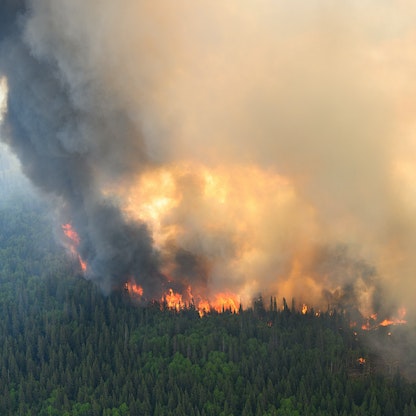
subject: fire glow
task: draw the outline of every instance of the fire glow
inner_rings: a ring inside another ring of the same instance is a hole
[[[161,306],[170,310],[180,311],[192,305],[198,312],[201,317],[213,311],[220,313],[226,311],[237,313],[241,307],[241,303],[238,295],[229,291],[220,291],[212,293],[210,296],[205,296],[206,288],[199,288],[188,285],[182,294],[170,288],[166,290],[159,300]],[[367,318],[361,326],[361,329],[366,331],[373,330],[379,327],[385,327],[393,325],[404,325],[408,321],[404,319],[407,313],[406,308],[402,307],[397,310],[397,317],[379,320],[377,313],[373,313]],[[69,222],[61,226],[63,232],[67,240],[67,246],[71,254],[77,258],[83,274],[87,272],[87,265],[78,252],[78,248],[80,244],[80,237]],[[130,277],[124,284],[124,288],[132,298],[142,301],[147,301],[143,287]],[[305,316],[308,312],[310,308],[304,302],[301,306],[300,313]],[[351,322],[349,327],[356,327],[358,322]],[[170,277],[166,279],[166,285],[174,279]],[[153,218],[158,218],[158,214],[153,214]],[[318,312],[315,316],[319,316]]]
[[[80,243],[80,239],[76,231],[72,227],[71,223],[66,223],[61,226],[64,234],[67,238],[67,246],[69,250],[73,256],[77,257],[81,269],[84,274],[87,270],[87,265],[78,252],[78,247]]]
[[[131,296],[140,298],[142,297],[144,292],[142,287],[132,281],[129,281],[125,283],[125,288]]]
[[[275,253],[303,251],[311,235],[318,234],[312,207],[300,200],[293,183],[286,177],[273,170],[266,170],[256,166],[238,165],[210,167],[194,162],[183,163],[145,170],[136,180],[119,186],[106,188],[105,195],[116,195],[125,216],[129,220],[143,222],[149,226],[155,247],[159,251],[162,262],[161,272],[175,282],[179,282],[185,287],[191,286],[193,291],[204,294],[212,305],[237,310],[240,302],[249,303],[253,295],[265,289],[262,285],[262,275],[275,277],[268,284],[267,291],[276,295],[280,290],[288,297],[294,295],[294,289],[288,282],[296,272],[287,272],[286,260]],[[304,279],[303,285],[313,303],[320,296],[321,288],[314,278]],[[227,301],[219,299],[223,293],[232,293],[232,302],[226,294]],[[183,260],[178,253],[186,253],[187,259]],[[286,236],[291,236],[288,243]]]
[[[391,318],[386,318],[380,321],[378,319],[378,315],[375,313],[368,317],[364,323],[362,324],[361,329],[367,331],[376,329],[380,327],[384,327],[398,325],[402,325],[407,324],[407,320],[404,319],[406,315],[406,310],[404,307],[400,307],[397,313],[397,317]]]
[[[227,311],[234,313],[238,312],[240,307],[240,303],[237,298],[237,296],[230,293],[217,293],[209,300],[200,296],[193,297],[191,287],[188,287],[185,294],[183,294],[176,292],[171,288],[169,288],[159,301],[161,306],[161,307],[178,312],[185,309],[191,305],[196,309],[201,317],[209,313],[214,311],[219,313]],[[133,299],[143,300],[145,298],[143,288],[132,281],[125,282],[124,288]]]

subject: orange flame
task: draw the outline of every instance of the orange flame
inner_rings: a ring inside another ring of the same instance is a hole
[[[308,307],[305,303],[304,305],[303,303],[301,312],[303,315],[307,314],[308,310]]]
[[[78,258],[81,269],[84,274],[87,270],[87,263],[83,260],[79,254],[78,253]]]
[[[62,225],[62,229],[66,237],[76,246],[78,246],[80,242],[79,236],[78,235],[75,230],[74,231],[71,225],[72,224],[67,223]]]
[[[191,286],[188,286],[186,292],[182,294],[174,292],[171,288],[162,298],[161,302],[165,304],[169,309],[173,309],[178,311],[186,308],[187,304],[192,304],[198,312],[201,317],[213,311],[219,312],[230,311],[234,313],[238,312],[240,307],[240,303],[237,296],[228,292],[219,292],[208,298],[200,295],[195,296],[193,295]]]
[[[237,312],[240,306],[240,302],[238,300],[236,296],[230,293],[226,292],[227,293],[219,293],[215,294],[215,297],[211,304],[211,307],[218,312],[222,312],[224,310],[229,310],[234,313]]]
[[[207,300],[203,300],[198,303],[198,312],[201,317],[205,315],[210,312],[211,308],[211,307],[208,301]]]
[[[162,302],[164,301],[166,305],[169,309],[177,310],[178,311],[185,307],[182,299],[182,295],[178,293],[176,293],[171,289],[169,289],[168,293],[163,297]]]
[[[393,325],[399,325],[406,324],[407,322],[406,320],[400,319],[388,320],[390,319],[386,319],[379,323],[379,326],[384,326],[382,327]]]
[[[139,285],[131,281],[125,283],[125,289],[132,295],[136,297],[142,297],[144,292],[143,293],[143,288]]]
[[[369,330],[374,329],[380,327],[385,327],[393,325],[402,325],[407,323],[407,322],[404,318],[406,314],[406,308],[402,307],[398,309],[398,318],[387,318],[381,321],[382,322],[377,322],[378,317],[376,313],[372,314],[362,326],[361,328],[364,330]]]
[[[73,226],[69,223],[61,225],[64,234],[67,238],[69,240],[69,244],[68,246],[71,253],[78,258],[78,259],[82,272],[85,273],[87,269],[87,264],[82,258],[78,252],[77,249],[80,243],[80,239],[77,233],[72,227]]]
[[[208,298],[208,302],[216,309],[215,302],[208,293],[213,293],[216,287],[223,291],[228,290],[227,278],[230,286],[234,285],[237,277],[255,275],[262,262],[274,254],[276,248],[274,238],[270,238],[270,224],[262,220],[276,212],[282,212],[281,216],[273,214],[277,223],[287,224],[284,218],[299,210],[292,210],[301,201],[292,181],[272,170],[265,171],[253,165],[247,166],[238,165],[209,167],[199,163],[189,162],[167,164],[162,167],[148,169],[136,178],[119,187],[119,183],[106,187],[104,195],[116,195],[120,201],[123,214],[128,220],[145,222],[151,231],[154,246],[163,254],[163,273],[170,274],[174,265],[172,247],[193,252],[196,234],[201,236],[201,247],[198,252],[198,257],[202,260],[201,267],[207,267],[206,273],[218,266],[228,271],[225,279],[221,273],[209,276],[208,285],[204,289],[204,294],[196,293],[202,299]],[[248,303],[253,293],[257,293],[260,289],[258,281],[251,280],[242,285],[238,296]],[[306,211],[302,219],[314,214],[309,205],[302,203],[299,208]],[[218,255],[217,243],[231,251],[227,256]],[[238,301],[232,301],[225,308],[238,309]],[[272,292],[277,291],[277,283],[273,283]],[[185,303],[189,301],[186,293],[183,293]],[[269,273],[275,273],[273,266]]]

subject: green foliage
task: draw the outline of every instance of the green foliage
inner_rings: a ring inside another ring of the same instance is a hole
[[[301,315],[288,308],[280,312],[274,305],[266,311],[260,298],[254,308],[237,314],[215,313],[200,318],[194,309],[179,312],[161,311],[157,304],[141,309],[133,304],[126,293],[117,293],[105,298],[90,282],[74,277],[71,264],[53,239],[50,226],[41,209],[4,209],[0,210],[0,314],[0,415],[7,415],[187,415],[204,416],[271,415],[416,415],[416,386],[405,382],[398,374],[392,380],[353,367],[357,357],[369,355],[350,332],[348,323],[342,314]]]

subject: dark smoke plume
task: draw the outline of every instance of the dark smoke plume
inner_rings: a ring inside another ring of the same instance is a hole
[[[119,136],[132,134],[128,119],[112,108],[100,114],[83,107],[77,100],[71,87],[64,79],[56,60],[36,53],[25,40],[24,29],[26,21],[31,16],[31,8],[37,2],[11,1],[1,2],[0,11],[0,73],[7,77],[9,92],[3,134],[8,144],[20,159],[24,172],[42,192],[55,198],[61,209],[61,221],[70,223],[79,236],[81,244],[79,250],[83,260],[88,263],[87,276],[96,281],[105,292],[119,287],[128,279],[133,279],[140,283],[150,298],[161,294],[163,279],[159,270],[158,257],[153,248],[153,243],[146,224],[127,221],[122,215],[115,201],[104,198],[96,193],[95,165],[97,158],[111,158],[110,154],[114,149],[114,142],[123,143]],[[90,133],[100,135],[92,149],[84,137]]]

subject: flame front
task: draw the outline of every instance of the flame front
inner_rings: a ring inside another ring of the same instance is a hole
[[[201,317],[213,311],[220,313],[226,311],[237,313],[240,307],[240,303],[238,299],[237,295],[227,292],[214,294],[211,298],[203,297],[199,295],[194,297],[192,293],[192,289],[189,285],[183,294],[175,291],[171,288],[169,288],[159,301],[162,308],[178,311],[186,309],[191,305],[196,309]],[[144,289],[130,278],[124,285],[124,289],[131,295],[133,299],[145,299]]]
[[[238,300],[236,295],[229,293],[221,293],[223,292],[215,294],[215,295],[211,305],[212,309],[213,309],[218,312],[221,312],[225,310],[228,310],[235,313],[239,310],[240,304],[239,300]]]
[[[235,313],[239,310],[240,304],[236,295],[229,293],[216,293],[209,299],[205,297],[197,296],[193,297],[190,285],[187,289],[186,294],[183,295],[179,293],[175,292],[171,289],[162,297],[162,302],[167,308],[179,311],[179,310],[184,309],[188,305],[192,304],[201,316],[213,311],[219,312],[228,311]]]

